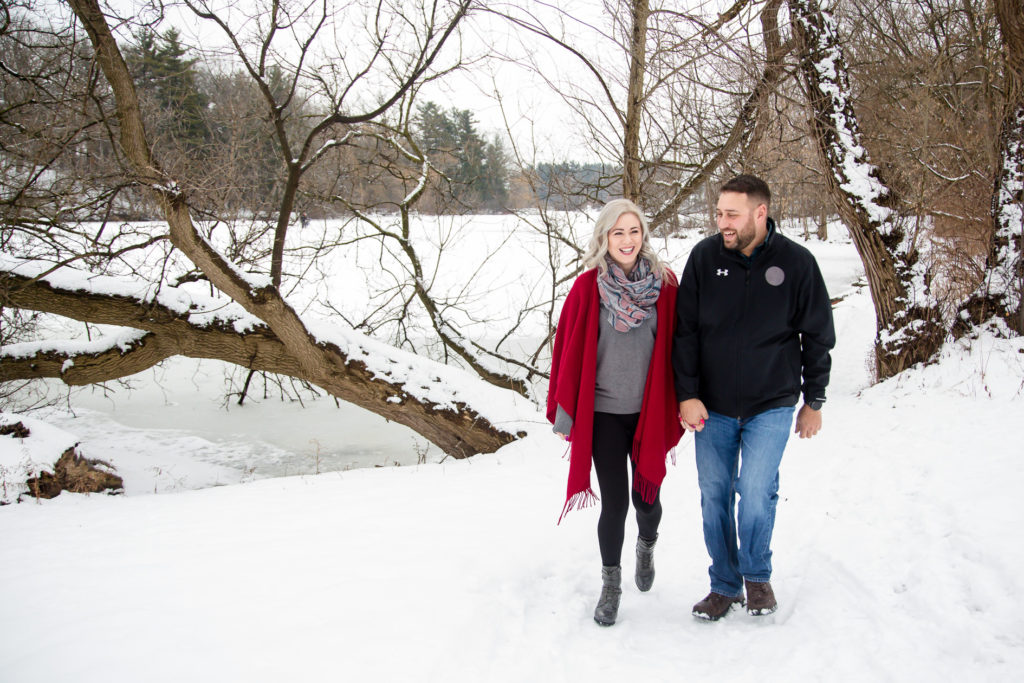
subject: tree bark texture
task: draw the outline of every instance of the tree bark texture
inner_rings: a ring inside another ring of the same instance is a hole
[[[928,275],[919,260],[919,254],[896,209],[899,203],[898,196],[868,159],[856,115],[850,100],[851,89],[833,17],[813,0],[789,0],[789,7],[800,54],[800,70],[810,111],[810,125],[823,167],[828,190],[842,220],[846,224],[863,263],[871,292],[877,320],[875,351],[876,372],[879,379],[889,378],[914,364],[930,359],[942,343],[945,333],[938,321],[938,309],[928,287]]]
[[[647,25],[650,12],[648,0],[633,0],[632,5],[632,26],[630,40],[630,64],[626,115],[623,140],[623,197],[638,203],[641,193],[639,173],[640,167],[640,151],[639,147],[641,116],[645,99],[644,86],[644,76],[646,68],[646,55]]]
[[[457,458],[493,451],[523,435],[498,429],[468,405],[458,403],[453,409],[416,398],[404,387],[406,380],[399,378],[391,381],[331,343],[315,342],[314,350],[322,359],[308,368],[299,363],[284,343],[267,326],[236,326],[230,317],[199,324],[189,320],[189,316],[155,302],[124,296],[92,293],[52,285],[43,280],[0,270],[0,291],[5,291],[9,305],[93,323],[126,326],[142,331],[138,336],[98,351],[41,350],[28,357],[6,356],[0,364],[0,381],[55,378],[73,386],[103,382],[136,374],[174,355],[220,360],[257,371],[288,375],[320,387],[333,395],[412,429]]]
[[[1024,261],[1022,257],[1022,233],[1024,229],[1024,3],[1020,0],[996,0],[995,11],[1003,47],[1006,100],[997,143],[998,166],[994,183],[991,212],[993,222],[982,283],[962,306],[960,315],[953,325],[953,335],[959,338],[994,319],[1002,319],[1013,334],[1024,334],[1024,308],[1021,304],[1024,291]]]
[[[1001,317],[1015,334],[1024,334],[1024,261],[1022,257],[1024,234],[1024,3],[1020,0],[996,0],[995,7],[1004,53],[1006,81],[1006,103],[1000,129],[998,157],[1000,161],[996,177],[992,203],[993,231],[986,263],[986,277],[982,287],[965,307],[968,313],[967,319],[979,324],[993,316]]]

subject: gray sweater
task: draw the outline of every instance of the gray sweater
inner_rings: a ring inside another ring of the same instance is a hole
[[[621,414],[633,414],[641,411],[648,369],[653,349],[657,328],[657,309],[652,307],[650,314],[639,327],[623,332],[615,331],[609,320],[609,309],[602,304],[599,317],[595,399],[594,412]],[[555,433],[568,434],[574,421],[559,404],[553,429]]]

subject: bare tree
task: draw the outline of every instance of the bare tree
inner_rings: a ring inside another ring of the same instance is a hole
[[[758,13],[762,30],[754,30],[743,40],[735,36],[751,29],[753,21],[743,13],[756,5],[748,0],[738,0],[723,13],[707,18],[705,4],[688,11],[675,10],[670,3],[653,4],[648,0],[633,0],[605,4],[611,30],[584,24],[564,13],[564,23],[574,27],[574,31],[526,10],[502,15],[526,35],[538,36],[558,46],[581,65],[589,82],[563,84],[540,72],[552,90],[576,110],[594,155],[620,162],[613,174],[599,179],[590,195],[593,200],[606,188],[636,201],[650,213],[652,229],[672,220],[685,201],[703,189],[721,167],[757,130],[756,124],[764,101],[784,76],[783,61],[793,44],[780,42],[777,21],[781,0],[769,0]]]
[[[946,336],[938,318],[937,303],[928,286],[929,277],[921,260],[915,233],[909,230],[898,210],[900,201],[894,189],[870,161],[862,143],[862,135],[851,97],[851,88],[834,17],[812,0],[789,0],[789,7],[795,32],[800,42],[801,73],[811,114],[810,126],[824,167],[828,190],[855,243],[865,268],[875,308],[878,332],[875,348],[876,371],[880,378],[888,377],[932,356]]]
[[[1022,233],[1024,229],[1024,4],[1018,0],[997,0],[995,7],[1004,52],[1006,97],[998,138],[998,164],[992,199],[992,233],[986,257],[986,275],[982,283],[963,306],[963,314],[959,317],[957,333],[963,334],[973,325],[981,324],[993,318],[1002,319],[1017,335],[1024,334],[1024,307],[1021,302],[1024,291],[1024,261],[1022,257]]]
[[[418,8],[378,3],[368,22],[368,28],[375,32],[377,41],[364,66],[352,70],[344,58],[339,62],[344,72],[337,74],[334,62],[321,65],[312,73],[330,104],[329,111],[296,131],[289,130],[286,113],[292,100],[300,96],[299,85],[307,61],[313,57],[311,50],[327,27],[334,9],[326,2],[309,6],[271,0],[266,7],[258,5],[234,8],[251,14],[246,17],[262,27],[255,35],[245,35],[233,26],[205,0],[184,0],[184,4],[199,18],[217,24],[233,48],[234,53],[258,87],[264,97],[287,175],[279,208],[271,264],[271,278],[275,286],[280,286],[285,242],[302,176],[328,151],[346,140],[329,135],[335,129],[374,120],[396,104],[433,66],[441,50],[469,9],[471,0],[459,0],[451,16],[441,17],[438,4],[425,10],[426,25],[423,30],[416,15]],[[378,60],[399,76],[391,91],[378,96],[372,105],[361,107],[361,103],[350,101],[360,81],[366,79]],[[275,65],[275,43],[282,35],[294,37],[300,31],[306,32],[298,38],[298,52],[290,80],[281,91],[274,91],[269,80]],[[419,39],[419,46],[410,53],[404,52],[398,44],[388,44],[391,34],[410,30]]]
[[[162,167],[148,137],[133,79],[97,0],[70,0],[70,5],[91,43],[93,60],[113,96],[116,118],[101,121],[116,139],[115,151],[124,157],[126,182],[151,194],[166,221],[168,234],[150,236],[149,242],[174,245],[164,270],[183,257],[211,283],[212,299],[172,292],[172,283],[147,281],[120,275],[97,279],[87,288],[65,276],[71,264],[88,265],[87,254],[76,248],[63,260],[43,251],[46,240],[35,241],[40,258],[29,260],[3,254],[0,263],[0,284],[5,306],[50,313],[92,323],[116,325],[134,330],[96,340],[88,347],[41,345],[33,354],[5,352],[0,381],[54,376],[71,385],[98,382],[135,373],[173,355],[221,359],[247,368],[290,375],[411,428],[456,457],[492,451],[518,436],[489,422],[452,387],[450,371],[435,365],[436,376],[421,379],[417,389],[403,370],[409,363],[400,352],[359,337],[318,338],[289,304],[276,284],[281,278],[287,220],[302,174],[340,140],[325,138],[332,127],[358,124],[378,118],[429,72],[442,47],[466,13],[469,3],[427,6],[420,15],[425,23],[413,25],[416,10],[405,5],[395,14],[384,3],[372,6],[370,49],[360,67],[355,57],[317,73],[331,98],[331,112],[313,125],[297,145],[293,145],[282,119],[274,122],[287,157],[288,177],[275,238],[270,278],[245,272],[216,249],[193,220],[188,194]],[[197,15],[223,26],[253,77],[262,85],[273,36],[307,26],[313,32],[301,44],[303,56],[326,18],[326,2],[310,25],[288,12],[290,5],[274,2],[270,15],[253,18],[257,25],[270,21],[254,60],[246,56],[246,42],[204,4],[191,4]],[[360,113],[349,113],[360,82],[376,74],[397,81],[392,93]],[[264,92],[279,113],[287,104]],[[425,32],[409,35],[414,27],[422,27]],[[294,83],[288,98],[299,91]]]
[[[897,208],[918,240],[931,277],[930,284],[944,321],[953,320],[961,305],[983,278],[991,222],[988,210],[998,153],[992,141],[997,140],[1003,89],[998,28],[990,4],[982,0],[940,0],[935,2],[894,4],[875,0],[860,0],[843,6],[844,12],[837,16],[865,147],[901,200]]]
[[[393,286],[378,293],[389,305],[376,310],[376,318],[398,323],[394,342],[401,346],[415,346],[407,331],[414,301],[421,307],[430,326],[447,351],[455,354],[484,381],[527,397],[530,393],[528,381],[496,368],[492,361],[537,371],[510,356],[488,348],[464,335],[450,316],[460,310],[467,295],[465,289],[453,297],[434,294],[432,290],[433,275],[428,271],[416,244],[413,212],[426,191],[430,177],[442,174],[418,142],[413,125],[415,87],[396,107],[398,114],[393,121],[377,121],[353,133],[353,144],[358,145],[365,139],[375,147],[388,150],[387,174],[393,179],[401,180],[401,198],[381,202],[361,202],[343,194],[334,194],[331,199],[344,205],[369,231],[382,250],[394,255],[402,265],[402,274],[396,278]],[[483,256],[475,266],[476,273],[489,267],[500,247]],[[368,317],[355,323],[355,327],[373,333],[381,324]],[[486,293],[477,291],[472,294],[478,298]],[[477,280],[471,276],[465,287]],[[505,337],[517,329],[515,323]],[[386,207],[396,211],[382,211]],[[353,239],[366,239],[365,235]]]
[[[810,121],[829,193],[861,254],[875,307],[878,330],[875,348],[876,372],[881,379],[932,357],[951,329],[957,335],[995,316],[1008,322],[1010,330],[1020,334],[1021,137],[1019,80],[1021,71],[1020,2],[996,7],[1005,63],[1001,70],[992,47],[995,23],[986,4],[970,2],[906,4],[864,2],[854,5],[852,23],[860,34],[852,44],[861,61],[857,66],[862,86],[854,88],[835,16],[813,0],[789,0],[794,33],[800,42],[800,71],[811,116]],[[994,183],[993,227],[985,230],[983,208]],[[855,111],[854,90],[859,90],[860,111]],[[988,245],[977,259],[977,244]]]

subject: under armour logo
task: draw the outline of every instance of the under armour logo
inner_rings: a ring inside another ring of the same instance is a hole
[[[729,271],[727,270],[729,269],[717,269],[716,274],[718,276],[727,276]]]

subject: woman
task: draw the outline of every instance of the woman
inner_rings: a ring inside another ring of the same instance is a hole
[[[594,617],[601,626],[615,623],[621,592],[621,554],[630,495],[628,469],[632,469],[632,497],[639,529],[635,580],[640,591],[650,590],[654,580],[653,550],[662,513],[659,491],[665,472],[666,454],[679,442],[682,432],[678,419],[671,362],[672,341],[675,324],[676,279],[651,248],[647,223],[639,207],[624,198],[610,201],[601,211],[583,261],[586,271],[576,279],[562,308],[554,346],[546,413],[555,433],[571,442],[567,499],[562,513],[596,502],[590,483],[590,466],[593,461],[599,485],[601,505],[598,527],[603,586]]]

